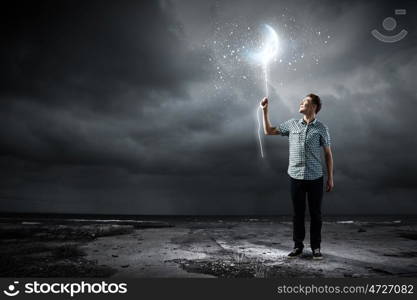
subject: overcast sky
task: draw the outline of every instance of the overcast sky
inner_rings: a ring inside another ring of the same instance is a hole
[[[281,53],[269,67],[270,120],[274,126],[288,119],[302,117],[298,112],[299,101],[311,91],[321,96],[323,107],[317,118],[329,127],[334,158],[334,191],[324,195],[323,214],[416,214],[417,169],[415,122],[417,99],[416,79],[417,69],[417,5],[415,1],[181,1],[13,1],[1,11],[0,132],[0,211],[127,214],[290,214],[291,208],[288,174],[288,137],[262,135],[265,157],[261,159],[257,133],[256,109],[265,92],[263,70],[250,59],[264,37],[264,23],[272,26],[279,34]],[[372,28],[390,36],[406,29],[409,34],[397,43],[384,43],[371,36]],[[383,29],[382,20],[394,16],[398,26],[390,32]],[[407,15],[394,15],[394,9],[407,9]]]

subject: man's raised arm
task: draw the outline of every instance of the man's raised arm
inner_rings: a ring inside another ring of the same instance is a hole
[[[265,98],[263,98],[260,104],[262,108],[263,112],[263,123],[264,131],[265,135],[278,135],[279,133],[279,129],[278,131],[276,127],[272,127],[272,126],[269,119],[268,112],[268,100],[265,96]]]

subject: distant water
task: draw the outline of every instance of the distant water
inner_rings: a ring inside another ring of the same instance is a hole
[[[335,223],[342,224],[359,224],[370,223],[387,224],[401,224],[402,222],[402,220],[394,220],[392,221],[388,220],[384,221],[380,220],[372,221],[356,220],[348,220],[346,221],[335,221]]]
[[[289,215],[271,216],[233,216],[217,215],[201,216],[179,215],[172,216],[162,215],[120,215],[66,214],[42,214],[0,213],[0,222],[19,222],[25,225],[35,225],[43,223],[59,223],[63,222],[68,223],[96,223],[131,224],[146,223],[152,221],[179,222],[190,221],[202,222],[205,221],[230,222],[291,222],[293,217]],[[368,223],[379,224],[403,224],[411,221],[413,223],[417,221],[417,215],[374,215],[370,216],[362,215],[333,215],[329,216],[323,215],[323,221],[327,223],[348,224],[364,224]],[[306,213],[306,219],[309,218],[308,213]]]

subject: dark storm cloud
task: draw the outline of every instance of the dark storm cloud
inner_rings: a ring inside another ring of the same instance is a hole
[[[149,1],[113,2],[101,1],[14,2],[14,8],[2,11],[4,45],[1,50],[0,125],[1,210],[109,213],[238,214],[287,213],[291,211],[286,171],[288,160],[288,142],[286,138],[275,136],[264,137],[266,159],[259,158],[254,110],[263,93],[262,81],[254,75],[254,67],[243,63],[235,66],[216,59],[219,49],[209,45],[217,27],[235,22],[245,28],[269,22],[281,27],[295,17],[294,33],[297,38],[293,48],[286,51],[285,55],[301,50],[320,56],[320,64],[298,64],[296,73],[276,63],[271,68],[271,119],[275,125],[286,119],[299,116],[296,110],[300,99],[311,91],[319,93],[325,103],[318,117],[329,125],[334,149],[336,191],[326,197],[324,211],[330,213],[410,213],[417,208],[413,200],[416,177],[413,172],[417,162],[412,152],[403,149],[415,148],[417,139],[411,135],[416,98],[414,76],[417,64],[416,25],[412,17],[398,24],[409,29],[409,36],[398,45],[383,44],[370,37],[369,31],[402,4],[412,14],[415,3],[407,1],[399,3],[364,1]],[[213,89],[217,79],[216,65],[230,74],[248,75],[249,80],[231,78],[221,90]],[[311,33],[319,30],[332,36],[327,45],[319,42]]]
[[[156,1],[132,1],[119,5],[110,1],[94,1],[27,2],[21,3],[17,2],[7,10],[2,10],[5,23],[2,28],[6,41],[1,58],[3,69],[1,81],[2,109],[2,153],[50,161],[71,161],[84,163],[97,161],[101,163],[110,158],[100,148],[113,148],[119,146],[110,142],[111,137],[127,136],[119,132],[134,126],[141,127],[142,108],[147,101],[160,106],[160,100],[169,97],[187,97],[185,84],[203,79],[206,75],[201,59],[205,56],[197,51],[190,51],[182,40],[179,25],[167,15]],[[122,150],[116,152],[115,156],[124,157]],[[126,125],[126,119],[130,120],[133,125]]]
[[[41,97],[43,103],[61,105],[77,106],[84,105],[94,110],[109,110],[113,112],[120,106],[133,104],[113,100],[128,90],[139,93],[138,101],[144,101],[151,88],[156,90],[161,89],[177,95],[184,96],[183,83],[205,77],[198,53],[189,51],[181,40],[179,25],[162,11],[157,1],[126,1],[122,6],[112,1],[29,1],[22,3],[14,1],[14,6],[2,11],[4,23],[2,29],[5,46],[2,52],[2,64],[3,68],[1,84],[2,95],[20,96],[26,98]]]

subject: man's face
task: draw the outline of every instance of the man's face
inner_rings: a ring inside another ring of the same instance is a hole
[[[306,97],[301,101],[300,105],[299,112],[303,114],[312,114],[315,110],[315,106],[316,105],[312,104],[312,101],[310,97]]]

